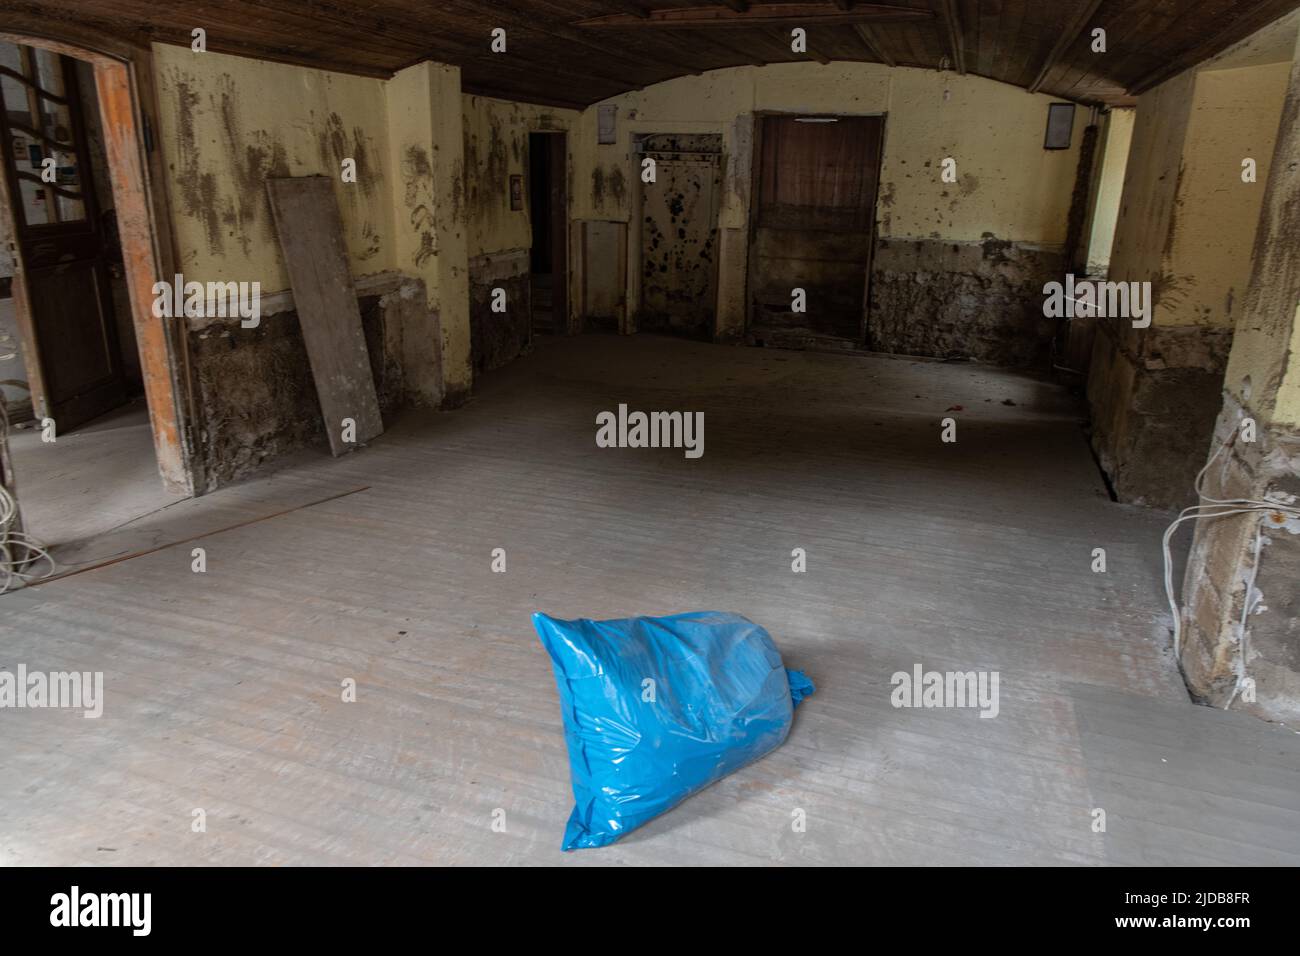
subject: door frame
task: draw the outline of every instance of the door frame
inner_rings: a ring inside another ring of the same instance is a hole
[[[159,472],[166,490],[186,498],[202,492],[205,486],[199,449],[194,439],[194,385],[189,362],[187,332],[183,321],[153,316],[153,286],[158,277],[175,275],[179,261],[172,232],[163,161],[156,139],[158,112],[152,55],[149,48],[74,25],[60,25],[58,34],[50,34],[46,20],[28,13],[10,14],[0,39],[69,56],[92,64],[133,321],[138,343],[141,368]],[[25,335],[32,326],[21,255],[15,254],[14,300],[19,323]]]

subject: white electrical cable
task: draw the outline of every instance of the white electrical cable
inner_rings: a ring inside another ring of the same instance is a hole
[[[4,485],[0,483],[0,576],[0,595],[20,585],[53,572],[56,567],[55,561],[42,543],[31,535],[16,529],[18,510],[14,497]],[[4,397],[0,393],[0,447],[7,443],[9,428],[8,410]],[[41,570],[42,561],[49,565]]]
[[[1254,558],[1244,598],[1240,626],[1240,652],[1237,681],[1224,709],[1230,707],[1246,679],[1247,624],[1248,616],[1254,606],[1254,585],[1258,570],[1263,534],[1263,521],[1269,514],[1300,518],[1300,506],[1259,499],[1219,499],[1208,496],[1204,490],[1204,479],[1210,468],[1220,455],[1232,445],[1238,433],[1235,428],[1232,435],[1223,441],[1196,476],[1194,488],[1201,503],[1184,508],[1164,532],[1162,544],[1166,596],[1172,616],[1174,655],[1181,669],[1181,612],[1178,599],[1175,595],[1170,541],[1180,524],[1187,521],[1250,514],[1259,515]]]
[[[1248,636],[1247,621],[1257,602],[1257,594],[1255,587],[1263,539],[1263,515],[1256,526],[1255,543],[1252,568],[1246,586],[1246,591],[1243,601],[1241,618],[1239,624],[1239,638],[1240,648],[1238,666],[1238,677],[1228,701],[1224,704],[1224,710],[1229,709],[1242,687],[1246,679],[1246,666],[1248,659]]]

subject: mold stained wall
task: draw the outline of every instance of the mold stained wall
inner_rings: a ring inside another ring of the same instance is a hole
[[[1300,495],[1300,165],[1300,37],[1292,41],[1289,87],[1281,114],[1273,164],[1263,188],[1264,196],[1250,281],[1242,303],[1223,382],[1223,406],[1217,421],[1214,448],[1225,447],[1207,470],[1209,494],[1219,498],[1271,499],[1296,503]],[[1300,522],[1274,515],[1261,519],[1254,514],[1198,522],[1183,584],[1185,637],[1181,662],[1194,696],[1216,706],[1227,706],[1242,675],[1255,680],[1257,693],[1232,705],[1290,725],[1300,718],[1300,665],[1295,638],[1300,631]],[[1254,440],[1246,440],[1240,426],[1246,416],[1257,424]],[[1211,453],[1203,448],[1201,462]]]
[[[1251,271],[1251,255],[1290,71],[1290,61],[1236,69],[1202,71],[1197,75],[1193,101],[1165,265],[1178,271],[1162,273],[1156,321],[1164,325],[1206,325],[1234,328]],[[1255,183],[1242,182],[1242,160],[1248,157],[1257,160],[1257,178]]]
[[[271,176],[327,175],[333,179],[354,276],[394,269],[395,251],[392,207],[387,198],[388,163],[384,81],[207,52],[198,54],[185,47],[155,44],[153,50],[159,92],[161,145],[171,179],[169,185],[180,264],[187,281],[260,281],[264,295],[289,288],[289,284],[271,218],[264,181]],[[356,159],[357,183],[344,184],[340,176],[342,159]]]
[[[861,63],[816,64],[811,62],[727,69],[671,80],[604,101],[617,107],[618,141],[616,145],[596,145],[596,107],[583,111],[574,145],[574,218],[628,220],[632,217],[639,172],[630,146],[635,133],[723,133],[726,164],[720,218],[719,334],[745,327],[745,283],[755,111],[818,114],[888,114],[877,212],[879,240],[982,244],[994,239],[1060,253],[1066,240],[1067,220],[1088,110],[1077,109],[1071,149],[1056,152],[1042,149],[1049,104],[1055,99],[975,76]],[[950,156],[957,161],[957,183],[940,182],[941,160]],[[629,268],[629,301],[638,301],[637,269]],[[617,192],[608,187],[616,178],[632,186]]]
[[[395,235],[394,266],[405,274],[421,279],[425,286],[431,327],[405,337],[414,351],[408,358],[408,372],[441,367],[442,382],[432,381],[426,374],[414,397],[421,403],[457,405],[468,399],[471,386],[467,210],[464,199],[464,167],[460,75],[457,67],[427,62],[406,68],[384,83],[384,104],[388,120],[388,154],[391,171],[390,195]]]
[[[461,95],[458,69],[430,62],[411,67],[387,81],[157,44],[153,47],[160,99],[160,140],[170,179],[169,187],[181,267],[187,281],[260,281],[264,297],[290,287],[270,214],[265,184],[268,177],[326,175],[334,181],[353,278],[397,270],[424,283],[427,314],[404,329],[408,398],[420,404],[457,403],[470,389],[468,312],[465,262],[466,212],[462,199]],[[342,182],[342,160],[355,159],[357,182]]]
[[[529,134],[533,132],[571,130],[577,125],[580,113],[575,110],[545,107],[465,94],[463,98],[465,173],[465,200],[468,210],[468,254],[471,259],[487,254],[530,249],[532,244],[527,191]],[[512,174],[525,177],[524,210],[510,209],[509,181]],[[570,182],[569,197],[573,205],[574,183]],[[567,169],[572,176],[572,154]]]
[[[1225,393],[1265,421],[1293,430],[1300,429],[1300,303],[1294,295],[1300,269],[1300,234],[1296,234],[1293,223],[1275,209],[1266,211],[1260,224],[1260,239],[1268,237],[1272,246],[1256,253],[1263,257],[1256,265],[1256,275],[1268,275],[1269,284],[1258,283],[1249,291],[1256,301],[1244,296],[1236,329],[1224,381]],[[1300,121],[1300,12],[1281,22],[1290,25],[1279,40],[1290,50],[1290,60],[1274,67],[1289,71],[1289,83],[1283,76],[1283,97],[1279,107],[1280,123],[1277,133],[1289,133],[1293,138]],[[1296,194],[1294,141],[1277,140],[1275,159],[1286,156],[1291,162],[1275,170],[1260,162],[1257,188],[1262,194],[1266,187],[1277,192],[1276,206],[1286,208]],[[1234,69],[1232,75],[1246,72]]]
[[[1300,15],[1291,15],[1210,61],[1171,79],[1140,97],[1109,270],[1112,281],[1150,282],[1153,301],[1150,329],[1133,329],[1130,322],[1100,320],[1087,384],[1093,422],[1093,445],[1121,500],[1175,508],[1191,501],[1191,480],[1204,461],[1221,403],[1221,387],[1250,282],[1255,240],[1284,104]],[[1258,176],[1253,184],[1242,181],[1242,160],[1255,159]]]

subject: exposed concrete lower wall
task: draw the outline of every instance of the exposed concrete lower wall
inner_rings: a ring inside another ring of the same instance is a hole
[[[1133,329],[1130,323],[1098,319],[1087,388],[1092,414],[1092,446],[1115,492],[1122,501],[1169,509],[1180,508],[1194,502],[1193,480],[1202,466],[1221,404],[1221,388],[1232,336],[1229,330],[1187,327]]]
[[[986,237],[982,242],[957,242],[934,239],[882,239],[876,243],[869,291],[868,346],[877,351],[939,357],[961,356],[1002,365],[1044,367],[1058,321],[1043,316],[1043,284],[1061,277],[1065,260],[1061,250]]]
[[[469,260],[471,344],[472,365],[475,372],[494,369],[504,365],[522,353],[531,342],[530,253],[526,248],[482,255]],[[504,311],[493,311],[494,289],[504,292]]]
[[[319,446],[324,450],[327,438],[300,324],[289,293],[264,297],[262,319],[256,328],[244,329],[237,320],[191,320],[189,335],[190,363],[196,386],[199,439],[209,491],[243,477],[268,462],[305,447]],[[416,378],[427,377],[430,343],[413,340],[412,331],[423,332],[428,323],[423,282],[390,274],[358,283],[358,303],[379,403],[386,425],[394,411],[402,406],[438,404],[425,398],[423,390],[407,387]]]
[[[1185,576],[1181,659],[1191,692],[1203,702],[1224,707],[1238,686],[1238,677],[1243,674],[1255,683],[1253,695],[1238,693],[1233,705],[1266,718],[1291,722],[1300,719],[1300,572],[1300,521],[1252,514],[1201,521]],[[1294,503],[1300,500],[1300,430],[1262,426],[1254,443],[1236,439],[1207,472],[1207,494],[1218,499],[1271,499]],[[1245,410],[1228,398],[1215,445],[1232,436]],[[1251,578],[1251,612],[1245,617],[1244,641],[1241,624]]]

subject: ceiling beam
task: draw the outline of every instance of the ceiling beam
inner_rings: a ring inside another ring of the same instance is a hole
[[[806,3],[777,2],[751,5],[742,10],[735,7],[701,6],[649,10],[649,16],[644,18],[629,14],[611,14],[577,21],[576,26],[593,30],[736,28],[772,26],[798,26],[812,24],[845,24],[865,22],[904,22],[932,19],[933,13],[929,10],[870,3],[854,3],[849,10],[832,6],[811,6]]]
[[[695,51],[716,55],[720,50],[737,59],[738,62],[755,66],[766,66],[765,61],[755,56],[752,52],[714,38],[707,39],[699,38],[692,43],[692,38],[678,37],[673,40],[687,45]],[[626,0],[606,0],[602,5],[607,8],[621,9],[643,20],[650,17],[650,11],[640,4]]]
[[[964,42],[961,24],[957,8],[957,0],[938,0],[941,7],[942,17],[953,61],[954,67],[959,75],[964,75],[966,71],[964,60]]]
[[[850,11],[853,6],[853,0],[834,0],[834,3],[837,8],[843,11]]]
[[[876,59],[888,66],[893,67],[897,66],[897,61],[885,51],[884,47],[879,38],[870,27],[864,24],[854,24],[853,28],[859,40]]]
[[[1076,41],[1082,31],[1097,12],[1103,0],[1084,0],[1083,5],[1077,9],[1075,16],[1068,21],[1048,55],[1036,77],[1027,88],[1030,93],[1036,93],[1040,88],[1065,51]]]
[[[745,13],[749,8],[749,3],[745,0],[720,0],[724,5],[734,11],[740,13]]]

